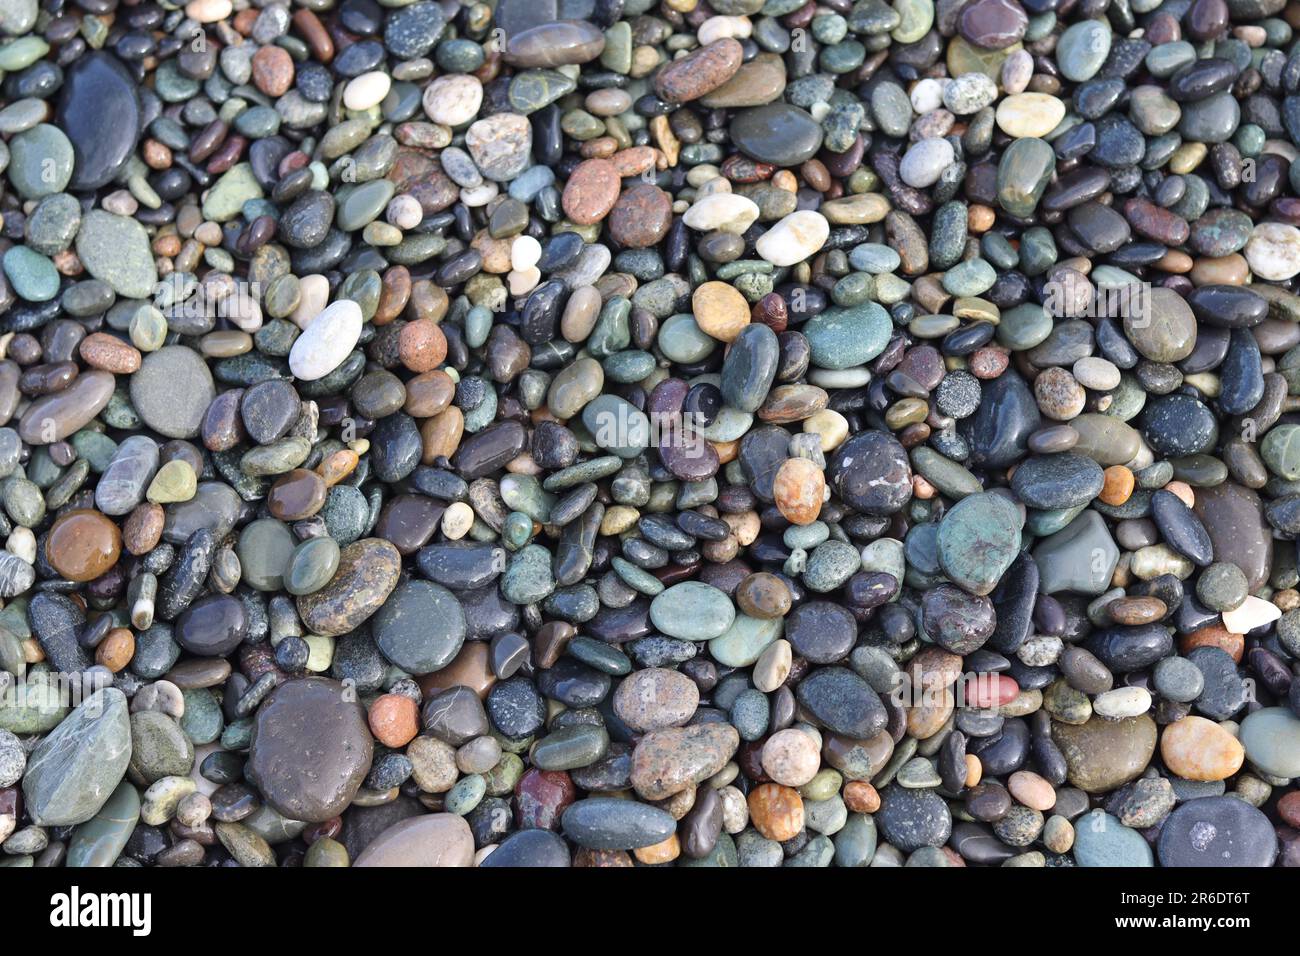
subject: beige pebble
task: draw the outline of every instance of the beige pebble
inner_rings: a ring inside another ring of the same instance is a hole
[[[466,502],[454,502],[446,509],[441,520],[441,529],[444,535],[450,540],[458,540],[464,537],[468,532],[473,523],[474,515],[472,508]]]
[[[764,770],[773,781],[787,787],[799,787],[811,780],[820,768],[820,757],[818,744],[813,737],[801,730],[790,728],[777,732],[768,738],[762,749],[761,762]]]
[[[784,639],[778,639],[763,651],[755,663],[753,673],[753,681],[755,688],[764,693],[770,693],[778,689],[785,681],[791,670],[793,658],[792,648],[789,642]]]

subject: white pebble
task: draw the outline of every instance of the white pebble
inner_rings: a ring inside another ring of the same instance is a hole
[[[1075,379],[1086,388],[1102,391],[1108,391],[1115,388],[1120,384],[1121,374],[1119,370],[1112,362],[1098,356],[1089,356],[1078,359],[1072,369]]]
[[[1093,702],[1094,712],[1103,717],[1113,719],[1121,719],[1135,717],[1145,713],[1151,708],[1152,700],[1150,692],[1143,687],[1123,687],[1104,692],[1096,697]]]
[[[474,519],[474,514],[471,506],[464,502],[453,502],[444,512],[441,522],[441,528],[444,535],[450,540],[459,540],[469,531]]]
[[[1223,626],[1232,633],[1244,634],[1256,628],[1279,619],[1281,615],[1281,609],[1271,602],[1252,596],[1247,596],[1243,604],[1233,610],[1222,612]]]
[[[409,194],[401,194],[396,196],[389,202],[386,212],[386,219],[392,225],[405,231],[416,228],[423,220],[423,210],[418,200]]]
[[[355,111],[364,111],[380,104],[389,93],[391,86],[391,77],[384,71],[371,71],[360,75],[349,81],[344,91],[343,102],[347,109]]]
[[[921,115],[937,110],[942,106],[944,84],[935,78],[926,78],[919,81],[914,85],[910,94],[911,102],[914,112]]]
[[[1244,253],[1252,272],[1258,277],[1272,281],[1286,280],[1300,273],[1300,229],[1288,224],[1273,222],[1256,224],[1250,239],[1245,246]]]
[[[682,217],[686,227],[702,232],[721,231],[739,235],[745,232],[758,218],[760,211],[756,203],[746,197],[731,193],[716,193],[696,200]]]
[[[512,270],[507,277],[510,294],[516,297],[522,296],[534,289],[541,281],[541,271],[534,266],[521,270]]]
[[[6,550],[30,564],[34,564],[37,556],[37,544],[34,534],[30,528],[19,526],[14,529],[9,536],[6,543]]]
[[[823,215],[811,210],[800,210],[786,216],[759,238],[756,243],[755,249],[763,259],[779,267],[791,266],[808,259],[822,248],[829,236],[829,223]]]
[[[478,186],[461,190],[460,199],[467,207],[474,208],[485,206],[497,197],[500,188],[496,182],[488,181]]]
[[[425,112],[433,122],[454,127],[467,123],[477,115],[483,99],[482,83],[475,76],[456,74],[437,78],[425,89],[422,100]]]
[[[899,167],[899,175],[907,185],[920,189],[927,188],[938,182],[946,169],[953,167],[955,160],[954,149],[948,140],[936,137],[921,140],[910,147],[904,155]]]
[[[512,241],[510,256],[512,268],[516,270],[527,270],[536,265],[540,259],[542,252],[541,243],[535,238],[528,235],[519,235]]]
[[[308,324],[303,334],[296,339],[289,355],[290,370],[295,377],[303,381],[315,381],[335,370],[349,355],[359,339],[364,324],[360,306],[352,300],[340,299],[328,306]]]
[[[705,20],[700,26],[697,32],[697,38],[700,45],[705,46],[720,39],[729,38],[747,38],[752,35],[753,27],[752,23],[747,16],[729,16],[717,15]]]
[[[310,322],[325,309],[329,296],[329,280],[322,274],[311,274],[300,278],[299,283],[300,298],[298,306],[291,315],[291,320],[304,330]]]
[[[233,0],[193,0],[185,6],[185,14],[191,19],[202,24],[215,23],[229,18],[233,11]]]

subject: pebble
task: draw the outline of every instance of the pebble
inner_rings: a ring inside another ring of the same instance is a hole
[[[1,680],[22,689],[0,701],[0,824],[9,863],[38,865],[930,866],[1267,865],[1295,858],[1290,781],[1300,778],[1294,559],[1300,454],[1292,406],[1300,257],[1290,19],[1277,0],[1114,8],[989,0],[811,5],[743,0],[650,7],[574,0],[264,6],[197,0],[170,14],[2,1],[0,67],[6,78],[0,364]],[[100,711],[39,698],[51,672],[99,689]],[[899,701],[902,675],[929,696]]]

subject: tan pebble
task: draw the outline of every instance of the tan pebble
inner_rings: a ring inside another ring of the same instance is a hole
[[[750,306],[744,296],[736,289],[725,282],[709,281],[698,286],[692,296],[692,306],[697,324],[702,331],[716,339],[726,342],[733,342],[744,327],[749,324],[751,316]]]
[[[444,513],[441,522],[441,528],[444,535],[450,540],[459,540],[467,534],[473,524],[474,516],[472,508],[466,502],[453,502]]]
[[[788,641],[779,639],[766,648],[755,663],[753,671],[753,681],[755,688],[764,693],[774,692],[785,682],[792,668],[793,658],[792,648]]]
[[[671,862],[680,856],[680,844],[677,834],[673,833],[667,839],[652,845],[635,849],[633,854],[639,862],[648,865],[662,864]]]
[[[1215,722],[1198,716],[1187,716],[1164,728],[1160,743],[1161,756],[1167,768],[1183,779],[1201,781],[1214,781],[1223,780],[1235,774],[1241,767],[1245,758],[1244,748],[1237,738]]]
[[[818,744],[811,735],[801,730],[790,728],[774,733],[765,743],[761,753],[761,763],[766,774],[777,783],[789,787],[799,787],[813,779],[820,767],[820,757]]]
[[[820,436],[822,452],[829,452],[838,447],[848,436],[849,429],[848,422],[842,414],[832,409],[823,409],[814,413],[803,421],[802,428],[805,433],[813,433]]]
[[[1032,771],[1017,771],[1008,778],[1007,786],[1012,796],[1024,805],[1041,812],[1049,811],[1056,804],[1056,793],[1050,782]]]

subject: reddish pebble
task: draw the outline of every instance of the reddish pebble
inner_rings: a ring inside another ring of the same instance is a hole
[[[369,725],[374,737],[386,746],[394,748],[404,747],[418,734],[418,706],[412,698],[398,694],[385,694],[378,698],[371,706],[369,713]]]
[[[619,197],[621,183],[615,166],[612,162],[602,159],[589,159],[579,164],[568,179],[562,195],[562,205],[566,215],[574,224],[587,225],[599,222],[611,211]]]
[[[408,323],[401,329],[398,340],[399,356],[404,366],[413,372],[420,373],[432,371],[445,360],[447,353],[447,339],[437,323],[430,319],[420,319]]]
[[[295,68],[291,55],[281,47],[270,45],[259,48],[251,60],[253,82],[260,91],[269,96],[278,97],[284,95],[292,86],[295,76]]]

